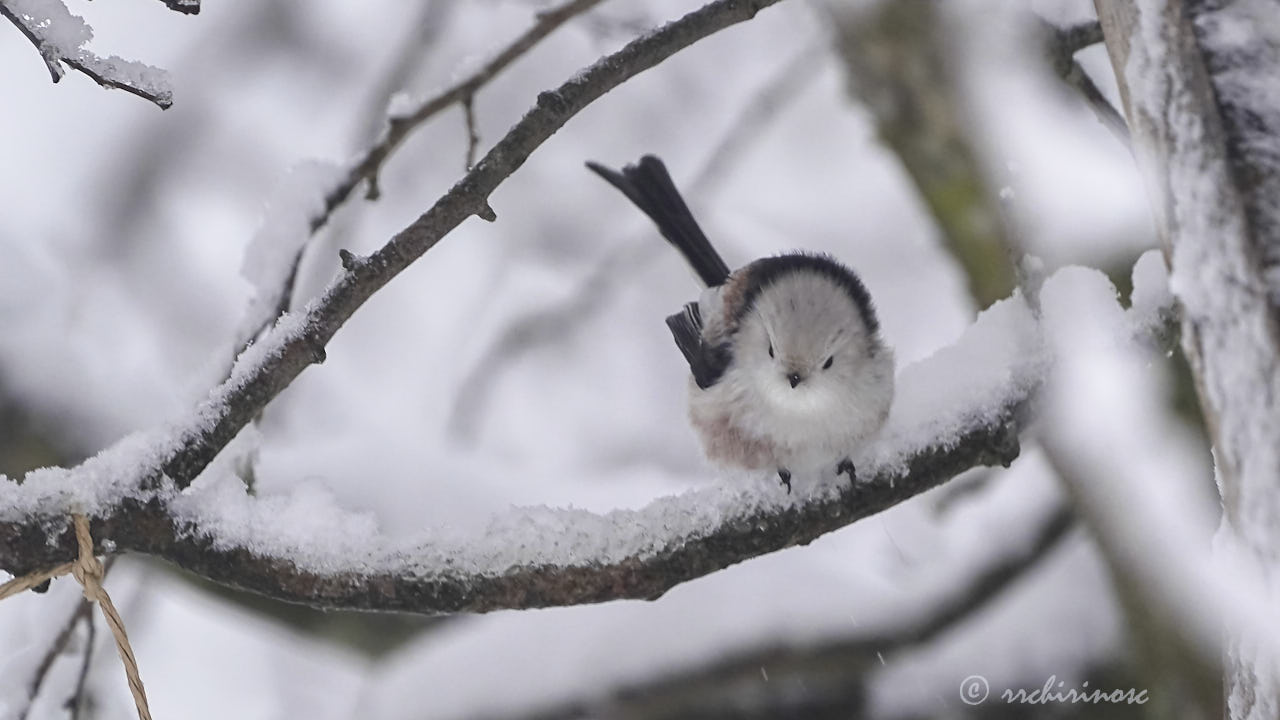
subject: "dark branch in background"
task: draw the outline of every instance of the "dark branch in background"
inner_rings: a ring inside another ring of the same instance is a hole
[[[833,2],[829,11],[836,33],[836,49],[845,66],[848,90],[872,115],[882,143],[895,154],[937,224],[945,247],[968,277],[970,293],[980,309],[1009,296],[1016,284],[1004,227],[991,199],[995,196],[968,135],[970,123],[947,37],[943,4],[928,2],[882,2],[863,12]]]
[[[174,521],[161,495],[146,501],[128,499],[92,519],[92,537],[110,540],[103,553],[137,552],[161,557],[206,578],[284,600],[324,608],[393,611],[433,614],[572,605],[623,599],[653,599],[677,585],[760,555],[808,543],[824,534],[880,512],[943,483],[959,473],[979,465],[1009,465],[1019,453],[1017,432],[1024,422],[1028,397],[1009,397],[1003,409],[1005,420],[973,427],[954,440],[923,448],[905,460],[905,473],[880,472],[829,497],[814,497],[782,507],[750,507],[724,516],[717,524],[696,530],[694,535],[668,537],[654,553],[617,560],[582,558],[577,565],[518,564],[498,573],[479,573],[449,567],[421,576],[406,568],[366,571],[316,571],[298,567],[290,557],[262,555],[246,548],[228,547],[206,529]],[[52,540],[47,534],[51,517],[28,517],[19,522],[0,522],[0,566],[21,570],[50,566],[66,558],[75,542],[71,528]]]
[[[47,43],[26,20],[0,0],[0,13],[21,32],[36,49],[45,63],[53,82],[58,83],[65,74],[62,63],[86,75],[105,88],[121,89],[153,103],[162,109],[166,109],[172,105],[172,95],[166,90],[157,90],[140,86],[126,76],[114,74],[100,57],[80,47],[74,56]],[[171,9],[187,14],[193,14],[199,12],[199,0],[163,0]]]
[[[460,442],[471,442],[491,404],[493,392],[506,369],[537,347],[568,342],[591,325],[591,321],[607,306],[610,293],[619,289],[616,280],[624,271],[632,272],[668,251],[665,244],[645,230],[643,238],[602,242],[600,246],[613,248],[565,298],[543,307],[534,308],[512,319],[488,346],[458,385],[448,423],[448,433]],[[684,194],[698,204],[705,203],[730,172],[733,165],[749,158],[751,141],[759,136],[797,96],[821,75],[814,69],[827,50],[815,39],[770,77],[734,115],[734,124],[726,131],[687,186]]]
[[[41,660],[28,687],[27,704],[17,716],[21,720],[25,720],[53,665],[65,650],[78,624],[84,621],[88,634],[88,638],[82,663],[81,676],[77,684],[76,694],[71,697],[77,697],[81,694],[90,661],[95,631],[93,623],[93,603],[83,597],[68,618]],[[104,561],[104,576],[109,573],[116,560],[113,556]],[[73,708],[73,717],[77,714]]]
[[[179,488],[185,488],[262,408],[310,365],[324,360],[324,346],[366,300],[468,217],[496,218],[487,198],[530,154],[583,108],[618,85],[704,37],[750,18],[779,0],[716,0],[604,57],[557,88],[539,93],[535,106],[464,176],[429,210],[368,258],[342,253],[344,270],[318,299],[310,305],[297,331],[286,336],[269,336],[259,344],[264,361],[214,390],[217,400],[204,403],[197,413],[202,420],[143,482],[144,487],[160,487],[162,477],[167,477]]]
[[[468,171],[474,166],[475,158],[478,148],[479,140],[474,107],[474,96],[469,95],[462,102],[464,113],[464,119],[467,135],[467,148],[464,166],[464,170]]]
[[[96,636],[96,628],[93,613],[89,613],[85,620],[86,628],[86,637],[79,671],[75,688],[64,704],[64,708],[70,711],[71,720],[77,720],[81,717],[86,698],[85,692],[92,661]]]
[[[361,182],[368,181],[366,198],[372,200],[379,196],[378,176],[383,164],[408,136],[427,120],[455,103],[460,103],[463,107],[468,134],[468,146],[465,170],[471,171],[478,143],[473,112],[474,95],[517,59],[529,51],[556,29],[577,15],[598,4],[602,0],[571,0],[561,5],[538,13],[536,23],[474,73],[420,104],[408,114],[392,116],[384,133],[350,167],[340,183],[327,194],[322,211],[310,220],[311,237],[328,224],[335,211],[348,200]],[[249,342],[270,327],[279,316],[291,308],[299,270],[309,245],[307,242],[300,248],[293,261],[272,314],[261,318],[256,329],[247,337],[237,339],[237,353],[242,352]]]
[[[501,720],[569,720],[579,718],[643,717],[651,720],[718,716],[716,711],[732,706],[735,718],[820,717],[864,717],[867,692],[866,681],[886,656],[906,651],[933,641],[1003,595],[1010,585],[1059,547],[1075,525],[1071,512],[1061,505],[1040,520],[1029,543],[997,546],[992,559],[962,584],[934,601],[926,611],[893,627],[835,637],[815,645],[770,645],[741,651],[698,668],[675,668],[658,676],[618,687],[598,689],[597,693],[549,708],[501,716]]]
[[[42,658],[28,687],[27,704],[16,716],[21,720],[25,720],[48,675],[55,661],[61,656],[79,623],[85,621],[91,625],[93,605],[88,600],[81,598],[75,608]]]
[[[1046,22],[1041,23],[1046,36],[1045,49],[1050,65],[1063,80],[1082,95],[1101,123],[1106,127],[1128,148],[1130,141],[1128,126],[1123,117],[1100,90],[1074,56],[1079,51],[1089,46],[1103,42],[1103,35],[1100,23],[1094,21],[1061,28]]]

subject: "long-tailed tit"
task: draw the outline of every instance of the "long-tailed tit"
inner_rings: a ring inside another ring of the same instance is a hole
[[[665,320],[690,367],[690,416],[710,460],[746,470],[775,470],[790,493],[792,470],[814,470],[832,466],[854,480],[857,474],[849,455],[878,431],[887,417],[894,390],[893,352],[882,342],[873,302],[854,271],[827,255],[796,251],[757,260],[732,273],[702,232],[659,158],[649,155],[619,172],[588,161],[587,166],[622,192],[654,221],[664,237],[684,256],[706,288],[699,299]]]

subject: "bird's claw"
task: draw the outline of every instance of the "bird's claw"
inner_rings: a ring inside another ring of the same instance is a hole
[[[780,483],[786,487],[788,496],[791,493],[792,488],[791,485],[791,471],[779,467],[778,472]]]
[[[856,470],[852,462],[849,458],[843,458],[838,464],[836,470],[836,475],[844,474],[848,474],[851,483],[855,483],[857,480]]]

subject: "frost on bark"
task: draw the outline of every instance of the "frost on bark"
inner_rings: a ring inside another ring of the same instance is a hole
[[[1270,587],[1276,587],[1280,568],[1280,83],[1280,2],[1271,0],[1095,0],[1134,139],[1134,149],[1152,195],[1156,220],[1172,269],[1171,285],[1183,309],[1183,339],[1213,438],[1224,510],[1219,547],[1256,567]],[[1240,636],[1229,640],[1226,685],[1228,711],[1231,718],[1274,717],[1280,702],[1280,671],[1274,651]]]

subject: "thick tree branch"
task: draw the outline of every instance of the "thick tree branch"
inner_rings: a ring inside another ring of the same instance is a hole
[[[975,425],[953,440],[920,448],[904,461],[903,470],[883,470],[827,496],[821,494],[787,505],[744,503],[724,512],[714,524],[684,532],[673,530],[651,539],[650,550],[616,560],[605,555],[576,558],[566,566],[523,560],[504,570],[490,572],[465,570],[466,559],[423,572],[410,550],[393,550],[394,560],[366,571],[301,568],[292,558],[237,546],[214,527],[199,527],[176,519],[169,504],[179,496],[170,490],[140,499],[126,499],[92,519],[92,537],[109,539],[103,553],[137,552],[161,557],[209,579],[289,601],[320,607],[433,614],[582,604],[629,598],[656,598],[679,583],[708,574],[750,558],[808,542],[917,495],[977,465],[1009,465],[1019,452],[1017,435],[1029,397],[1015,394],[1006,398],[1001,419]],[[74,555],[75,543],[71,529],[50,538],[46,529],[60,519],[56,516],[29,516],[14,522],[0,522],[0,566],[20,571],[54,564]],[[661,528],[673,501],[661,501],[622,520],[628,525]],[[427,555],[432,548],[418,548],[417,552]],[[697,498],[688,501],[693,512]]]
[[[262,360],[256,364],[244,362],[196,412],[198,420],[182,431],[171,450],[144,484],[157,488],[165,476],[179,487],[187,487],[232,438],[270,401],[308,366],[324,360],[324,345],[366,300],[468,217],[495,218],[487,197],[509,176],[522,165],[531,153],[583,108],[629,78],[652,67],[705,36],[753,17],[761,9],[779,0],[716,0],[606,56],[556,89],[539,93],[536,104],[466,175],[417,220],[368,258],[343,254],[344,270],[318,299],[255,346],[253,355]]]
[[[1148,180],[1156,222],[1170,261],[1173,288],[1182,307],[1182,339],[1213,441],[1223,506],[1223,525],[1216,545],[1258,566],[1273,589],[1280,564],[1280,543],[1274,519],[1279,516],[1280,438],[1280,203],[1280,103],[1273,87],[1280,68],[1280,27],[1275,22],[1275,3],[1133,0],[1095,0],[1134,139],[1135,154]],[[1235,636],[1227,652],[1227,709],[1233,718],[1273,717],[1280,680],[1272,653],[1253,638]]]

